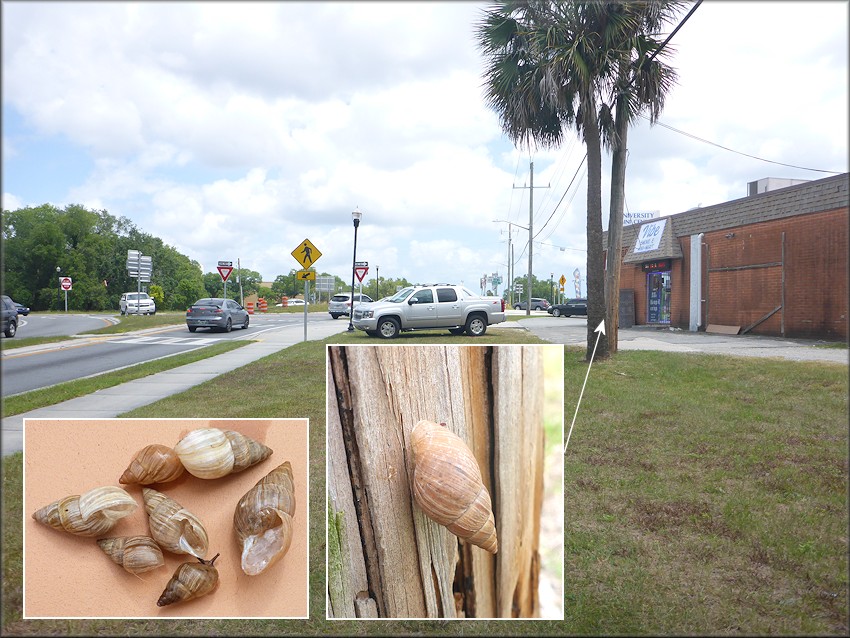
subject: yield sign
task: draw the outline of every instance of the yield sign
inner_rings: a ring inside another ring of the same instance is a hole
[[[223,282],[226,282],[230,275],[233,269],[233,266],[217,266],[218,272],[219,272]]]
[[[358,266],[353,269],[358,280],[362,283],[363,279],[368,272],[368,266]]]

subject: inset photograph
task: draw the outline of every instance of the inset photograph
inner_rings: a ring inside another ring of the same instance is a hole
[[[475,346],[388,346],[327,346],[327,618],[563,619],[564,492],[563,487],[563,346]]]
[[[24,541],[23,546],[24,618],[307,618],[309,614],[308,549],[309,425],[307,419],[100,419],[24,420]]]

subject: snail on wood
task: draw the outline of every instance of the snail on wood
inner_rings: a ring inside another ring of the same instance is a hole
[[[147,485],[172,481],[180,477],[184,471],[184,467],[176,453],[172,448],[158,444],[151,444],[138,451],[118,481],[122,484],[138,484]]]
[[[499,550],[490,496],[483,482],[479,466],[472,452],[462,439],[449,430],[446,426],[423,420],[415,425],[411,433],[414,468],[412,486],[414,497],[422,511],[431,519],[444,526],[455,535],[494,554]]]
[[[140,574],[165,565],[164,559],[161,549],[152,537],[138,535],[137,536],[115,537],[97,540],[98,546],[116,563],[132,574]]]
[[[140,484],[147,485],[175,480],[186,470],[194,476],[205,479],[213,479],[239,472],[268,458],[273,453],[270,448],[238,432],[213,428],[199,428],[189,432],[172,448],[157,444],[147,446],[138,451],[119,480],[123,484]]]
[[[187,554],[200,558],[206,555],[208,548],[208,535],[202,523],[196,516],[173,499],[151,488],[143,488],[143,493],[145,508],[149,516],[149,524],[152,536],[161,547],[171,552]]]
[[[187,562],[178,566],[156,603],[160,607],[179,602],[183,602],[209,594],[217,587],[219,580],[218,572],[214,565],[215,560],[219,557],[218,553],[209,561],[199,558],[197,563]]]
[[[202,428],[191,431],[175,445],[174,450],[187,471],[198,478],[211,479],[218,478],[241,471],[268,458],[272,452],[270,448],[238,432],[213,428]]]
[[[292,520],[295,510],[294,485],[291,466],[288,460],[276,468],[263,478],[240,499],[234,513],[234,528],[242,549],[241,564],[243,571],[248,575],[257,575],[285,555],[290,546],[292,538]]]
[[[81,495],[71,495],[50,504],[36,511],[33,515],[34,519],[55,529],[81,536],[100,536],[112,529],[119,519],[132,513],[139,505],[126,491],[118,487],[108,486],[91,489]]]

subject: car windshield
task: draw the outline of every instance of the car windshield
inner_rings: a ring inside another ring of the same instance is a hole
[[[128,299],[136,300],[141,299],[143,300],[148,298],[148,297],[147,293],[132,293],[128,295]]]
[[[336,302],[347,301],[349,297],[349,295],[345,294],[343,295],[336,295],[330,300]]]
[[[209,298],[207,299],[200,299],[193,305],[198,306],[213,306],[217,307],[221,305],[222,300]]]
[[[392,303],[402,303],[411,293],[415,289],[412,287],[408,287],[401,290],[391,297],[385,300]]]

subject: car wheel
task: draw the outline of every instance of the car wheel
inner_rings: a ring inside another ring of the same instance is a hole
[[[332,319],[336,320],[338,319],[340,315],[335,313],[330,313],[332,317]]]
[[[458,328],[450,328],[449,331],[452,335],[461,335],[465,332],[465,328],[460,327]]]
[[[475,337],[484,335],[487,329],[487,321],[480,315],[472,315],[468,319],[465,326],[465,330],[468,335]]]
[[[227,321],[224,328],[224,332],[228,333],[232,331],[232,322],[231,318],[228,317]]]
[[[241,326],[243,330],[248,328],[249,326],[249,317],[250,316],[246,315],[243,323],[242,326]]]
[[[197,330],[197,326],[188,326],[188,330],[193,333]]]
[[[560,309],[556,308],[554,310],[553,308],[552,314],[554,317],[558,317],[561,316],[561,312]]]
[[[378,331],[374,330],[365,330],[366,334],[370,337],[375,337],[378,335]]]
[[[381,338],[390,339],[397,337],[400,332],[400,325],[397,319],[391,317],[383,319],[378,323],[378,333]]]
[[[123,316],[125,315],[125,311],[124,310],[120,310],[120,315]]]
[[[16,333],[17,325],[16,321],[10,320],[8,325],[4,332],[5,336],[9,338],[14,337]]]
[[[515,310],[519,310],[521,309],[521,305],[519,304],[515,304],[514,307]]]

